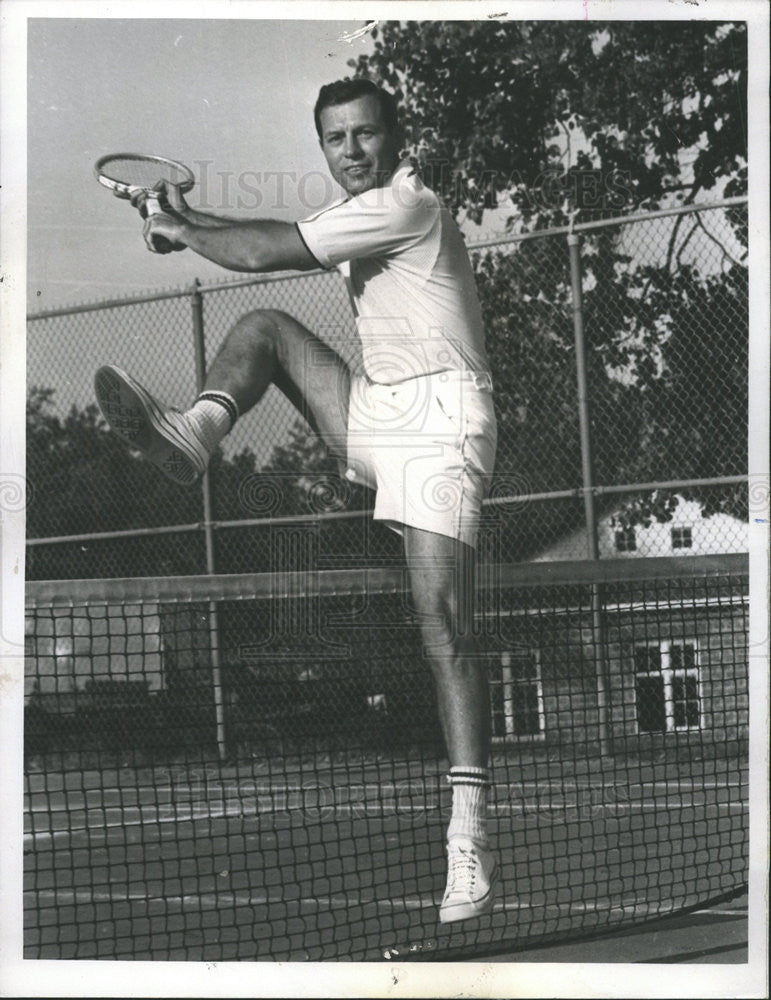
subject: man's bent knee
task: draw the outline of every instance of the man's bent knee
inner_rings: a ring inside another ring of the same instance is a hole
[[[277,309],[267,308],[250,311],[241,317],[231,332],[232,335],[243,335],[263,341],[267,341],[271,344],[280,363],[288,361],[290,355],[298,349],[300,343],[310,334],[295,318],[288,313]]]
[[[282,311],[274,309],[256,309],[242,315],[233,328],[233,332],[242,331],[265,335],[276,341],[280,336],[281,327],[283,321],[297,322],[290,315]]]

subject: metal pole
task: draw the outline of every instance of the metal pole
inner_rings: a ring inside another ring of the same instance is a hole
[[[594,490],[592,440],[587,382],[586,352],[584,334],[581,266],[580,253],[580,236],[570,231],[568,238],[570,263],[579,419],[585,522],[587,534],[587,555],[590,560],[598,560],[599,552]],[[605,633],[602,595],[599,583],[591,583],[591,594],[594,658],[596,673],[596,683],[600,753],[605,756],[610,752],[610,739],[608,713],[608,694]]]
[[[209,601],[209,638],[218,753],[220,760],[224,760],[227,756],[224,703],[220,654],[218,610],[216,601]],[[205,378],[205,348],[203,310],[203,300],[198,279],[194,279],[191,295],[196,379],[196,392],[200,393],[203,389]],[[216,571],[211,475],[207,467],[202,479],[203,521],[206,555],[206,574],[214,575]]]

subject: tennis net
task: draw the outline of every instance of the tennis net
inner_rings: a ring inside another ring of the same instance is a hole
[[[219,577],[31,582],[27,586],[27,668],[25,706],[25,956],[68,959],[301,960],[459,959],[605,931],[737,894],[746,886],[748,855],[748,738],[747,557],[698,557],[481,567],[476,622],[480,650],[489,671],[493,728],[493,777],[488,820],[503,879],[492,915],[452,926],[437,923],[445,875],[444,838],[451,794],[430,677],[401,567]]]

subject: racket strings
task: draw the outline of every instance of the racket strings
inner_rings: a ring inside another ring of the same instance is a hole
[[[180,185],[189,184],[191,176],[187,169],[170,162],[159,161],[151,158],[133,157],[116,157],[102,164],[100,170],[102,176],[117,183],[133,187],[153,189],[161,180]]]

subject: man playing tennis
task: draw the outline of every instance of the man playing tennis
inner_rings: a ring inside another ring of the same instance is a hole
[[[350,479],[377,490],[374,516],[402,534],[411,587],[437,689],[441,723],[448,750],[453,798],[448,834],[448,882],[439,913],[444,923],[476,917],[492,910],[497,869],[487,838],[486,816],[490,738],[488,689],[484,663],[474,655],[472,566],[481,506],[494,466],[496,428],[481,312],[472,272],[462,237],[446,209],[400,156],[401,139],[394,97],[365,80],[335,82],[322,88],[314,112],[320,143],[331,173],[347,195],[342,201],[297,224],[269,220],[239,221],[191,210],[175,185],[164,185],[164,212],[146,217],[145,240],[161,236],[231,270],[253,272],[339,267],[343,271],[356,318],[364,370],[353,373],[333,349],[288,314],[275,310],[257,310],[242,317],[228,334],[208,374],[203,392],[186,413],[166,408],[122,370],[107,365],[96,374],[99,405],[112,427],[178,483],[193,483],[202,474],[213,451],[241,414],[256,404],[272,382],[287,395],[327,445]]]

